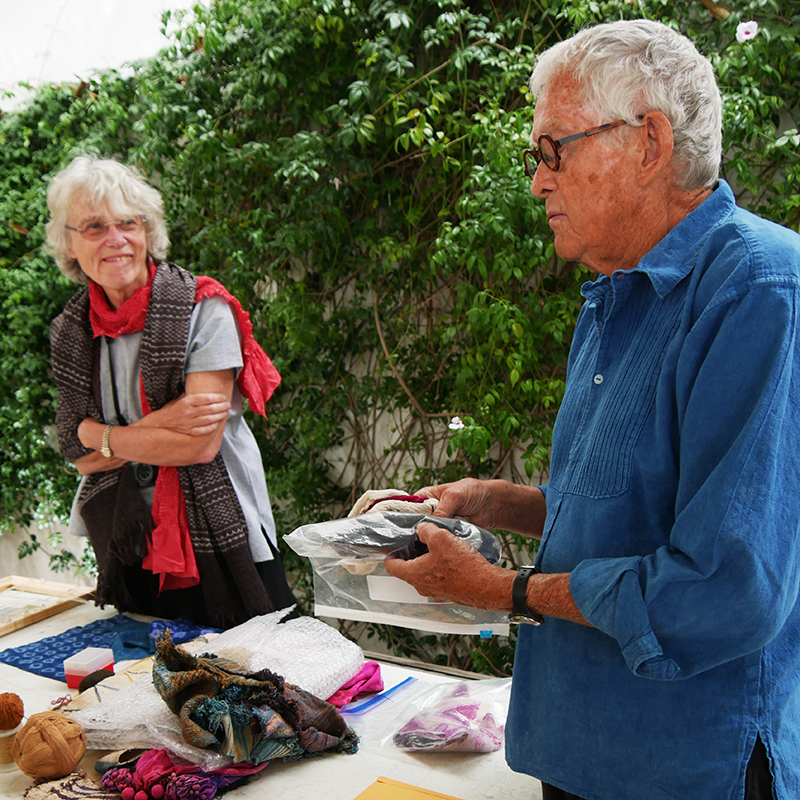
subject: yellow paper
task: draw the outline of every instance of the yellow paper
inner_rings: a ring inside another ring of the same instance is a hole
[[[402,783],[385,777],[379,777],[373,784],[355,798],[357,800],[460,800],[452,796]]]

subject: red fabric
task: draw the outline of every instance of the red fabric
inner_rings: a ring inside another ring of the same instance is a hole
[[[152,510],[153,529],[146,553],[142,560],[142,567],[159,576],[159,591],[187,588],[196,585],[200,582],[198,570],[193,550],[183,494],[177,466],[160,466],[157,474]],[[141,396],[144,415],[152,413],[142,387]]]
[[[117,309],[111,307],[101,286],[93,281],[89,281],[90,311],[90,320],[95,338],[104,335],[114,339],[120,335],[136,332],[143,329],[150,297],[152,282],[156,271],[156,267],[152,262],[148,264],[148,280],[147,284],[137,289],[133,295]]]
[[[381,692],[384,688],[379,663],[372,661],[365,663],[359,673],[347,682],[328,698],[327,702],[339,709],[357,697],[363,694]]]
[[[157,478],[152,511],[153,533],[141,565],[160,577],[160,591],[190,587],[199,583],[199,575],[192,547],[184,499],[177,467],[160,466]],[[217,281],[206,276],[197,276],[195,303],[206,297],[222,296],[235,312],[242,335],[243,365],[237,380],[242,395],[249,400],[251,409],[265,416],[265,404],[280,383],[280,375],[267,355],[255,340],[249,316],[238,301]],[[151,261],[148,265],[148,282],[116,310],[111,307],[102,288],[91,280],[89,285],[90,303],[90,319],[95,338],[102,335],[113,337],[143,330],[157,266]],[[142,409],[145,415],[151,413],[151,408],[145,395],[140,376]]]
[[[377,505],[384,502],[391,501],[405,501],[409,502],[422,503],[426,501],[426,498],[414,495],[405,495],[401,494],[399,495],[395,495],[388,497],[383,497],[374,501],[364,513],[366,513]]]
[[[196,302],[203,298],[218,295],[223,297],[234,310],[243,338],[242,343],[244,366],[240,372],[237,381],[242,395],[248,399],[252,409],[264,417],[266,403],[280,383],[281,377],[268,356],[253,338],[253,327],[248,314],[242,307],[238,300],[234,297],[218,282],[208,276],[198,276],[197,281]]]

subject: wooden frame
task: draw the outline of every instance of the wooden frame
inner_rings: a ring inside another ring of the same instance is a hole
[[[71,608],[94,596],[94,587],[82,586],[11,575],[0,579],[0,593],[17,591],[50,597],[51,601],[32,611],[27,607],[21,607],[20,611],[0,620],[0,636],[22,628]]]

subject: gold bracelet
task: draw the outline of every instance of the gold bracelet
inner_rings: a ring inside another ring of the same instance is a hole
[[[112,457],[113,454],[110,448],[109,439],[111,431],[115,426],[110,424],[105,427],[102,436],[101,453],[104,457],[108,458]]]

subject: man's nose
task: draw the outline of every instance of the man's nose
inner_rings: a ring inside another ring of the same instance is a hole
[[[555,173],[544,164],[544,162],[540,162],[537,166],[535,173],[531,183],[531,192],[533,196],[541,198],[546,196],[547,193],[553,189],[552,184],[554,180]]]

